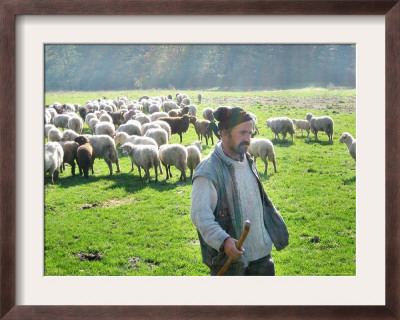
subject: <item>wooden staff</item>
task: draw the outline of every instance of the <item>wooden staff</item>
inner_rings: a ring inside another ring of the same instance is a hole
[[[236,245],[236,247],[239,251],[242,246],[247,236],[250,229],[250,222],[248,219],[245,223],[244,230],[239,240]],[[217,276],[221,276],[224,275],[224,274],[232,262],[234,260],[231,258],[229,258],[225,263],[221,269],[218,273]]]

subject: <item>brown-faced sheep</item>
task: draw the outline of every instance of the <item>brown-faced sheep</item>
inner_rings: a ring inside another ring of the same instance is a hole
[[[77,160],[77,150],[79,146],[78,142],[72,141],[61,141],[60,144],[62,146],[64,153],[62,166],[64,171],[65,169],[65,163],[67,163],[71,166],[71,170],[72,176],[75,176],[75,166],[76,168],[75,160]]]

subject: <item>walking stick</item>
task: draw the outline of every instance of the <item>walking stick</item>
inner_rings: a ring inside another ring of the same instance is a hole
[[[236,247],[239,251],[242,246],[242,245],[245,240],[250,229],[250,222],[248,219],[245,223],[244,230],[239,240],[236,245]],[[218,272],[217,276],[221,276],[224,275],[224,274],[232,262],[234,260],[231,258],[229,258],[225,263],[219,272]]]

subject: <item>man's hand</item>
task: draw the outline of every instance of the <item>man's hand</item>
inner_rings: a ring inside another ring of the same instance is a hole
[[[243,247],[241,247],[239,251],[236,247],[238,240],[231,238],[229,238],[225,241],[224,246],[224,250],[228,257],[232,259],[233,260],[235,260],[241,256],[244,252],[245,251]]]

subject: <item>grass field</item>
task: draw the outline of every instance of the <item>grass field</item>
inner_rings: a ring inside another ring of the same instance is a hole
[[[260,137],[268,138],[274,143],[277,160],[277,173],[273,173],[273,165],[269,166],[268,175],[263,174],[264,164],[259,159],[257,166],[267,193],[286,221],[290,235],[290,244],[285,250],[272,252],[276,267],[276,274],[280,276],[301,276],[356,275],[356,166],[345,145],[338,142],[341,133],[347,131],[355,137],[356,125],[355,90],[333,90],[310,88],[301,90],[258,92],[229,92],[203,91],[204,101],[198,105],[200,118],[204,107],[216,108],[220,105],[236,105],[257,114]],[[178,170],[172,168],[173,178],[165,182],[165,172],[158,183],[151,183],[139,178],[137,169],[130,174],[130,159],[120,154],[121,172],[110,176],[106,163],[101,159],[96,159],[94,166],[95,174],[86,179],[82,176],[72,177],[69,167],[52,186],[47,175],[45,181],[45,276],[75,275],[116,276],[179,276],[208,275],[208,268],[202,263],[197,233],[190,219],[190,203],[191,181],[180,182]],[[268,117],[282,116],[303,119],[308,111],[316,115],[329,115],[335,120],[334,144],[329,144],[327,135],[319,132],[319,141],[315,140],[312,134],[308,138],[299,132],[293,142],[277,140],[265,123]],[[68,92],[46,93],[44,103],[81,103],[104,96],[110,98],[126,95],[133,99],[145,94],[152,96],[175,93],[161,90],[157,91],[107,92]],[[183,135],[183,144],[187,145],[198,139],[191,124],[189,131]],[[206,146],[203,140],[202,158],[212,151],[214,146]],[[173,135],[169,143],[179,143],[179,135]],[[192,97],[197,97],[197,92],[184,91]],[[83,133],[90,133],[85,124]],[[99,258],[92,260],[83,259],[86,257]]]

